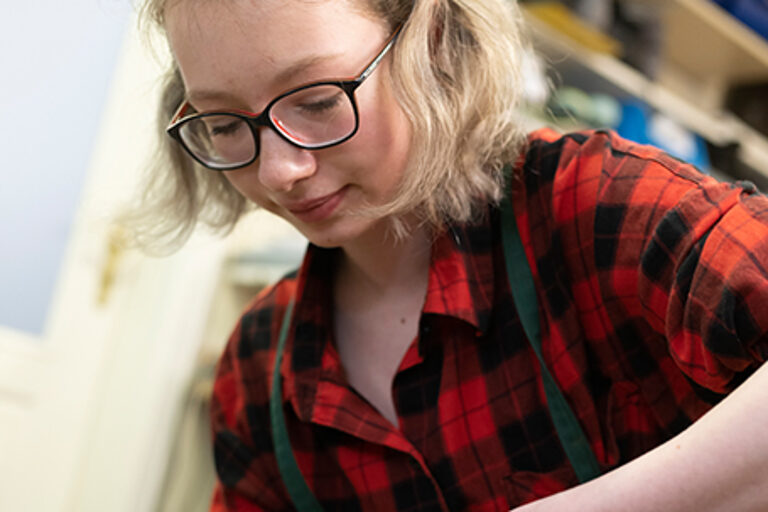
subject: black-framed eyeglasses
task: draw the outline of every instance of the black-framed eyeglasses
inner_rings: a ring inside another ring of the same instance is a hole
[[[343,143],[355,135],[359,126],[359,114],[354,92],[373,72],[395,42],[400,32],[400,26],[392,35],[382,49],[356,78],[315,82],[295,88],[276,97],[258,114],[240,110],[211,111],[199,113],[189,113],[194,109],[188,101],[183,102],[174,115],[166,131],[198,162],[209,169],[220,171],[237,169],[249,165],[260,155],[259,127],[269,127],[291,144],[300,148],[314,150],[326,148]]]

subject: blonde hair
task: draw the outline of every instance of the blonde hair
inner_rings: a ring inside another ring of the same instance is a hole
[[[520,10],[515,0],[356,0],[366,12],[386,21],[393,28],[404,25],[394,49],[390,66],[393,91],[411,124],[413,136],[406,170],[398,192],[390,203],[370,209],[366,214],[392,217],[396,235],[403,236],[406,232],[398,217],[413,212],[428,226],[439,232],[447,223],[471,221],[484,211],[487,204],[499,202],[504,188],[504,166],[515,161],[524,138],[517,115],[522,89],[520,66],[526,46]],[[230,229],[251,205],[229,183],[223,174],[203,168],[184,153],[164,132],[167,122],[184,98],[184,87],[176,65],[166,75],[158,122],[160,141],[159,154],[150,171],[143,197],[143,204],[133,222],[140,243],[146,247],[162,245],[176,247],[186,239],[199,221],[214,228]],[[162,28],[167,0],[143,0],[141,19]]]

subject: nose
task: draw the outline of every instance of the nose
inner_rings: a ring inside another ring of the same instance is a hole
[[[294,146],[283,139],[271,129],[263,127],[260,131],[260,153],[258,159],[258,177],[263,186],[274,192],[290,192],[297,183],[313,175],[317,168],[315,156],[312,152]]]

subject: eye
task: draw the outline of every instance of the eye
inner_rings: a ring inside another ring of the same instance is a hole
[[[298,107],[302,110],[309,113],[322,113],[334,109],[340,105],[342,99],[340,95],[343,95],[339,92],[330,97],[324,98],[310,102],[303,102],[298,104]]]
[[[213,136],[225,136],[234,134],[243,126],[243,120],[236,119],[224,124],[217,124],[209,127],[209,133]]]

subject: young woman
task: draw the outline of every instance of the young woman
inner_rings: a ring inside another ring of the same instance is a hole
[[[513,0],[147,0],[144,12],[165,30],[177,66],[169,76],[162,113],[170,165],[160,165],[152,186],[154,233],[183,238],[198,220],[229,226],[252,204],[266,209],[292,223],[310,242],[302,267],[257,297],[242,317],[219,364],[211,411],[218,482],[212,510],[286,510],[319,504],[324,510],[600,510],[765,510],[768,506],[767,370],[760,368],[768,352],[768,201],[751,187],[722,184],[651,148],[635,145],[603,131],[562,135],[546,130],[523,137],[515,120],[521,80],[522,23]],[[579,471],[558,416],[553,380],[577,422],[593,470]],[[516,233],[522,258],[509,267],[508,233]],[[295,496],[296,476],[311,497]],[[296,465],[285,469],[285,446]]]

